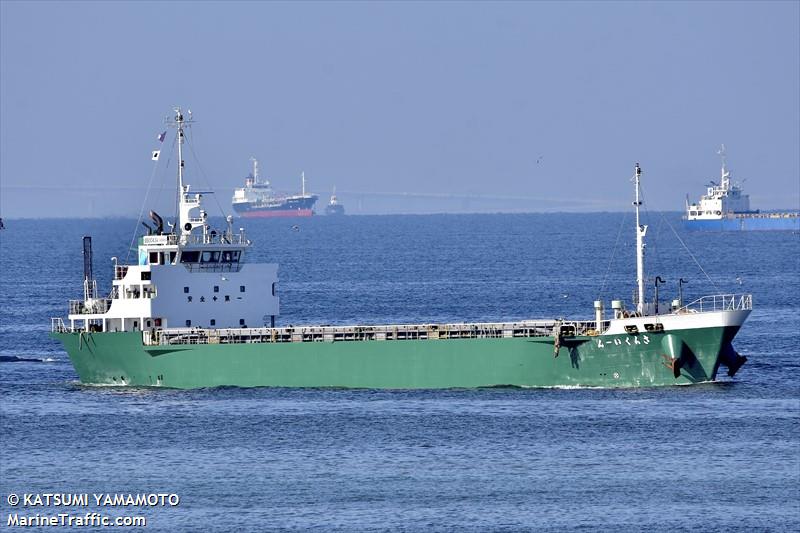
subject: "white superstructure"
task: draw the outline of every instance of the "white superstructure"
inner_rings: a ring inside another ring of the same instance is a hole
[[[234,189],[234,195],[232,201],[234,204],[241,203],[259,203],[280,202],[272,188],[269,180],[259,181],[258,160],[254,157],[250,157],[253,164],[253,171],[245,179],[245,187]]]
[[[69,319],[71,328],[101,331],[136,331],[154,328],[183,327],[228,328],[271,326],[279,312],[279,299],[275,294],[278,264],[245,264],[245,256],[251,244],[241,227],[237,233],[232,229],[232,217],[227,217],[227,227],[220,231],[211,228],[207,222],[208,216],[202,205],[204,192],[194,191],[184,181],[184,162],[182,155],[184,128],[192,124],[191,115],[187,120],[177,107],[171,125],[177,129],[178,143],[178,202],[179,208],[177,224],[165,233],[161,217],[151,212],[155,227],[150,229],[149,234],[140,238],[138,249],[138,262],[134,265],[115,265],[112,289],[108,298],[97,298],[95,285],[88,268],[84,283],[85,289],[84,299],[70,301]]]
[[[689,204],[688,196],[686,202],[686,220],[718,220],[729,213],[751,213],[749,195],[743,194],[741,186],[732,182],[730,173],[726,165],[726,154],[725,147],[723,144],[718,152],[722,161],[720,183],[711,182],[707,189],[707,194],[703,195],[698,203]]]

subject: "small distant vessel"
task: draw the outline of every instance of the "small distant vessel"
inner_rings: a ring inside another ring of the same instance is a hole
[[[233,208],[240,216],[249,218],[264,217],[301,217],[312,216],[314,212],[313,208],[318,198],[317,194],[307,193],[304,173],[301,174],[302,187],[300,194],[282,196],[275,193],[271,186],[269,180],[259,181],[258,170],[258,162],[255,158],[251,158],[253,165],[253,172],[246,177],[244,187],[235,189],[232,204]]]
[[[335,192],[335,186],[332,195],[331,195],[329,204],[325,207],[325,215],[344,215],[345,211],[344,206],[339,202]]]
[[[647,299],[643,243],[649,226],[640,223],[640,166],[634,167],[637,294],[629,309],[621,300],[611,300],[612,316],[605,316],[605,302],[595,300],[593,319],[538,319],[483,323],[426,323],[276,326],[280,300],[276,292],[279,265],[247,262],[251,244],[242,229],[235,233],[229,216],[226,228],[213,229],[203,205],[204,192],[192,190],[184,178],[183,129],[189,122],[177,107],[171,125],[177,129],[178,218],[168,229],[155,213],[150,214],[156,225],[139,238],[137,263],[125,265],[115,263],[111,294],[100,298],[92,270],[91,236],[84,237],[84,297],[69,303],[68,323],[58,316],[51,320],[52,336],[62,342],[82,383],[156,387],[194,388],[223,386],[332,387],[385,389],[462,388],[493,386],[553,387],[637,387],[712,382],[722,366],[732,377],[746,361],[730,344],[752,310],[752,295],[711,295],[684,304],[679,281],[677,298],[666,302],[659,300],[659,276],[654,277],[654,298]]]
[[[720,183],[711,181],[707,189],[707,194],[703,195],[698,203],[690,204],[687,195],[686,204],[686,213],[683,218],[685,228],[689,230],[736,231],[777,230],[800,230],[800,212],[763,212],[751,209],[749,195],[743,193],[741,185],[732,182],[731,175],[726,165],[726,154],[725,147],[723,144],[718,152],[722,160]]]

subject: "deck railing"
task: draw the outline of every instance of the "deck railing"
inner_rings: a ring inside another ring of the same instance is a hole
[[[215,230],[211,230],[207,233],[198,233],[187,235],[173,233],[158,235],[147,235],[141,237],[139,243],[145,245],[165,245],[169,246],[182,245],[205,245],[209,244],[222,245],[249,246],[251,243],[246,237],[243,230],[238,233],[219,232]],[[193,219],[189,222],[194,222],[198,225],[202,223],[202,219]]]
[[[596,321],[559,321],[549,320],[506,323],[388,325],[364,326],[313,326],[270,328],[235,328],[223,329],[179,328],[144,332],[143,341],[146,345],[271,343],[365,341],[439,340],[477,338],[546,337],[557,333],[563,336],[588,335],[598,334]],[[608,328],[608,320],[600,326]]]
[[[239,272],[243,266],[238,262],[233,263],[229,262],[225,262],[215,263],[209,262],[207,263],[180,263],[190,272]]]
[[[752,310],[752,294],[724,294],[718,295],[704,296],[680,308],[677,313],[686,312],[713,312],[724,311],[747,310]]]
[[[189,244],[221,244],[244,245],[250,244],[243,232],[229,234],[225,232],[218,232],[213,230],[205,234],[179,235],[174,233],[161,235],[155,235],[143,236],[142,244],[159,244],[166,245]]]

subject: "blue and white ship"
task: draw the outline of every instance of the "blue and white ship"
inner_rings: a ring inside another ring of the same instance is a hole
[[[318,195],[306,192],[306,182],[304,173],[301,174],[302,189],[300,194],[288,195],[279,195],[275,193],[268,180],[260,182],[258,172],[258,162],[255,158],[251,158],[253,165],[253,172],[245,178],[245,187],[235,189],[232,204],[233,208],[239,216],[248,218],[259,217],[306,217],[314,215],[313,207],[318,199]]]
[[[683,218],[685,228],[689,230],[734,231],[781,230],[800,231],[800,212],[764,212],[751,209],[749,195],[743,194],[741,185],[733,182],[726,164],[726,156],[725,145],[718,152],[722,160],[720,183],[711,182],[707,189],[707,194],[703,195],[698,203],[690,204],[687,194],[686,205],[686,213]]]

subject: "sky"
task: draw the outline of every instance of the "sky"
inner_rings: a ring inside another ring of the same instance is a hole
[[[258,157],[261,175],[281,191],[299,191],[301,171],[323,206],[334,188],[350,213],[618,211],[630,208],[634,162],[642,164],[645,201],[654,210],[682,211],[687,192],[694,201],[719,174],[719,146],[725,143],[733,179],[743,181],[755,209],[800,209],[800,1],[630,2],[165,2],[58,2],[1,0],[0,5],[0,215],[4,217],[126,217],[154,207],[169,213],[176,166],[169,137],[161,147],[156,139],[175,105],[192,110],[191,147],[186,156],[187,180],[198,188],[213,187],[222,213],[231,213],[230,198]],[[153,163],[150,151],[163,147],[161,160]]]

